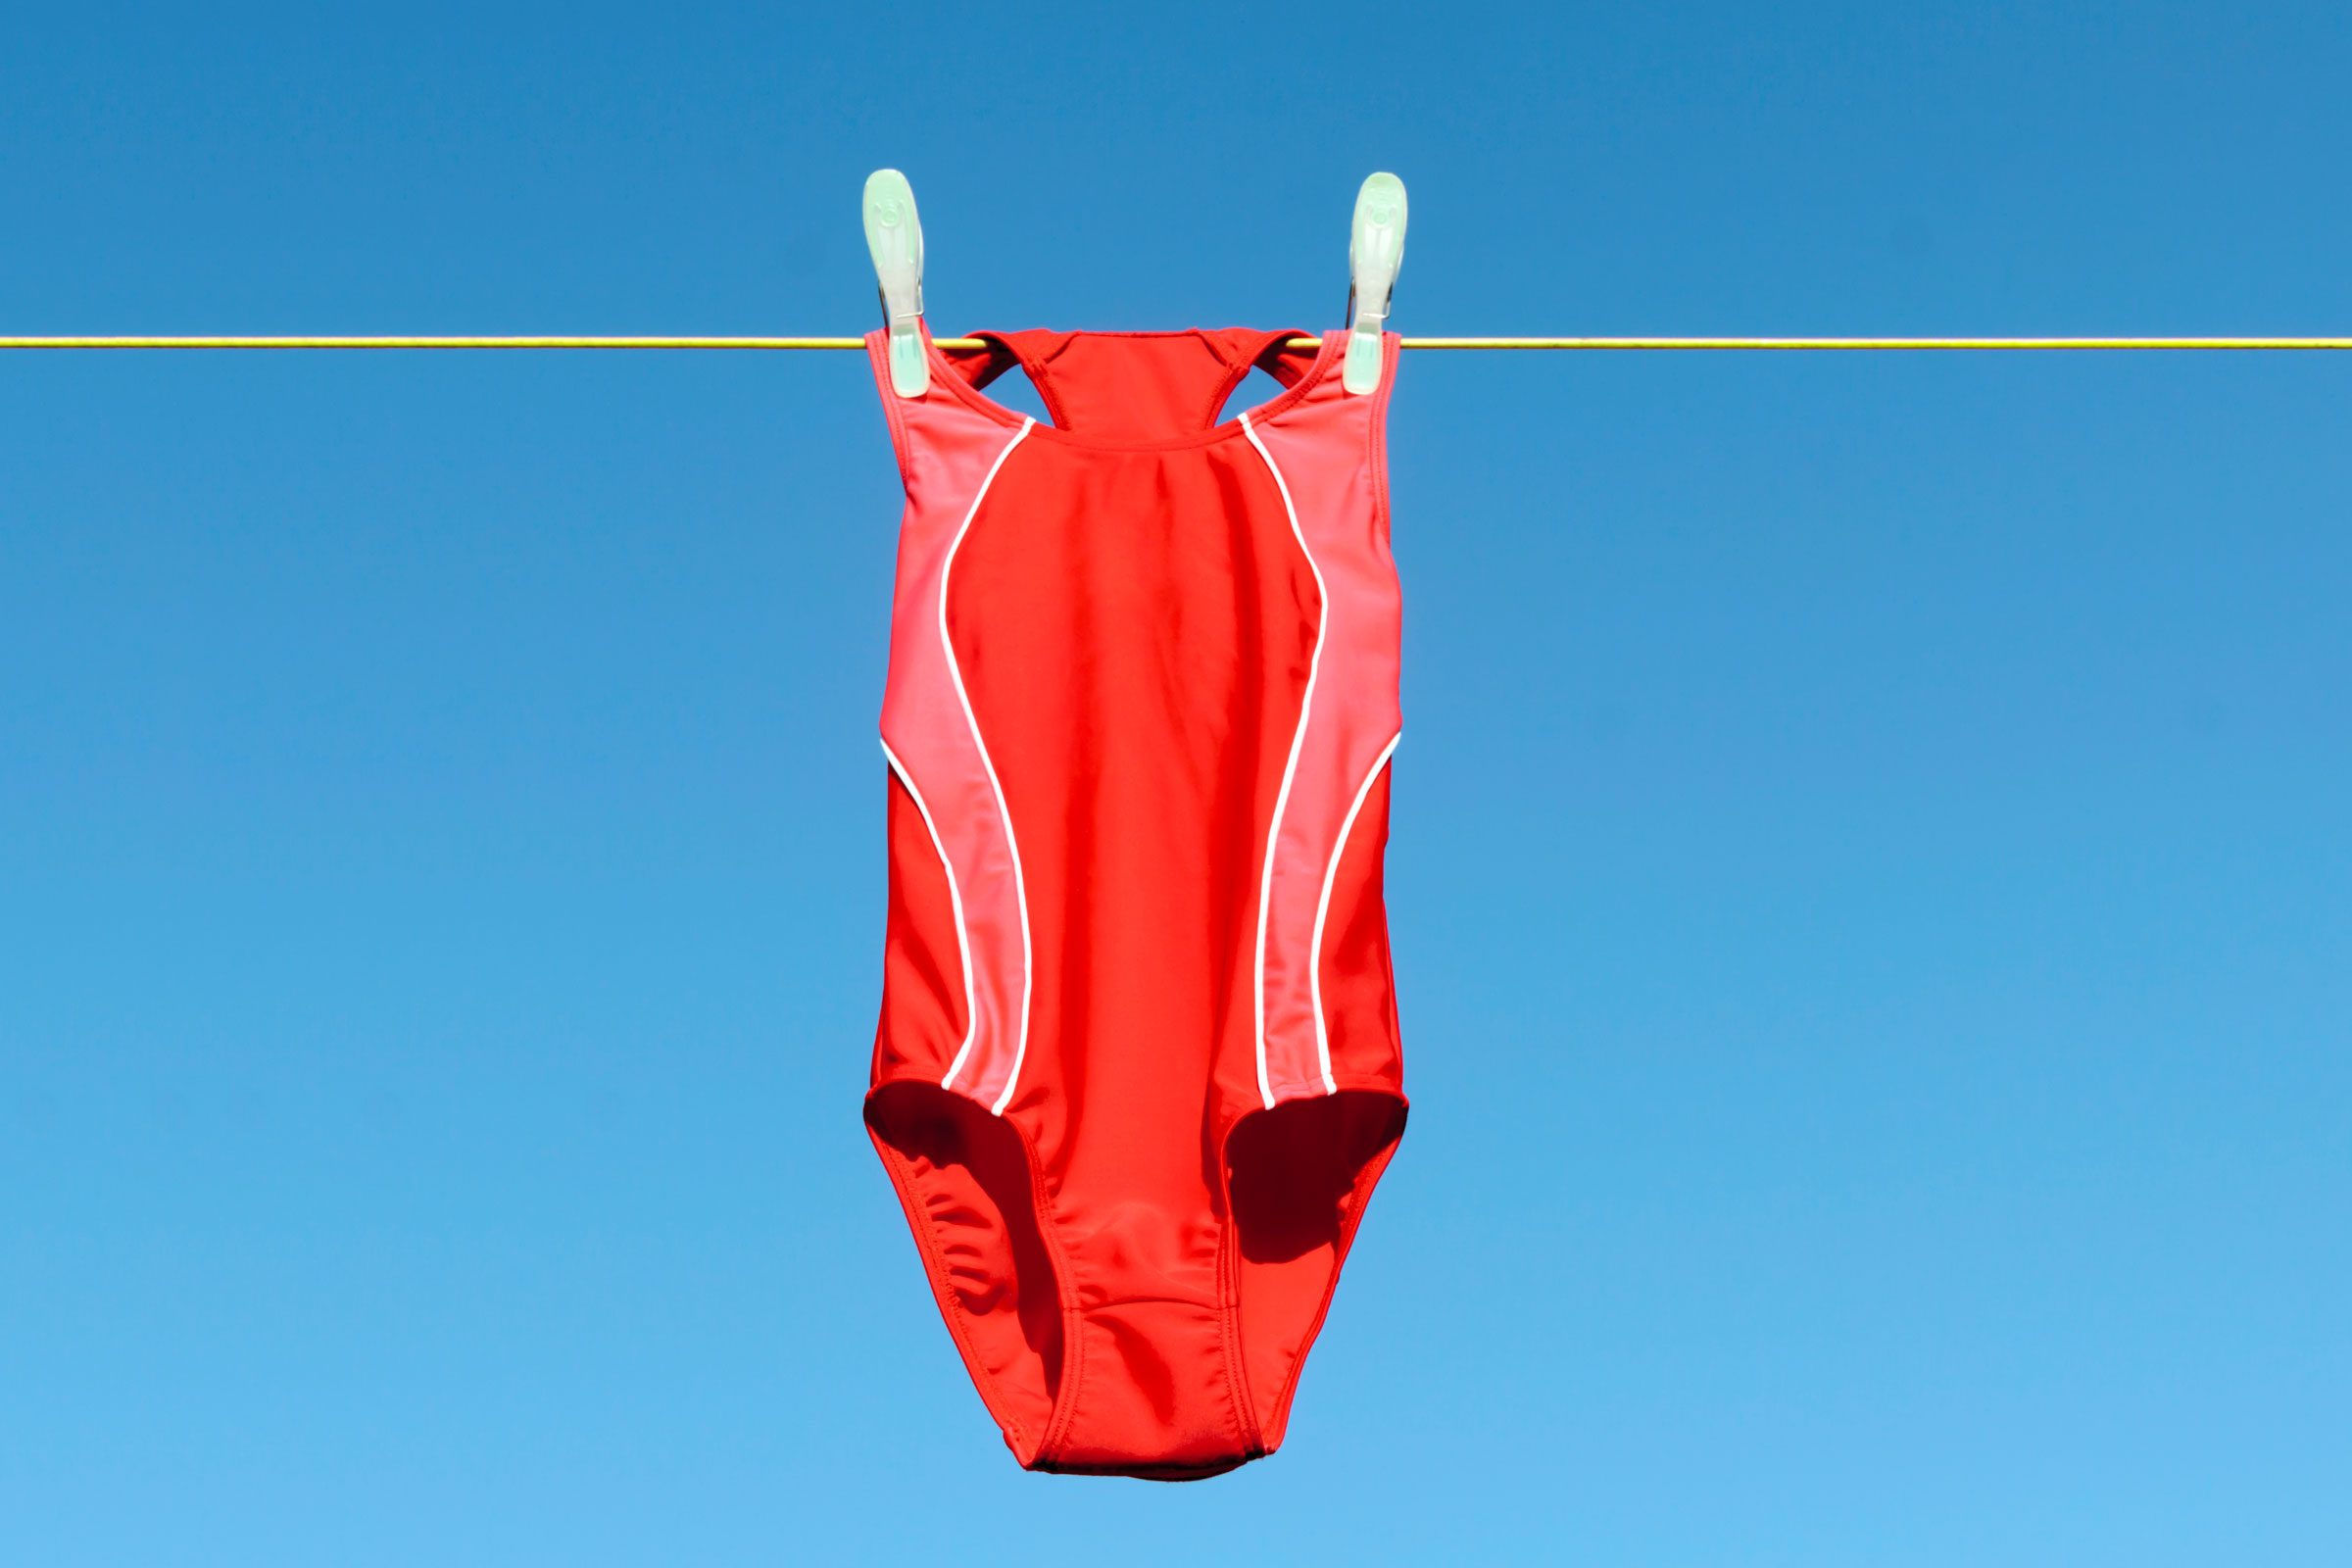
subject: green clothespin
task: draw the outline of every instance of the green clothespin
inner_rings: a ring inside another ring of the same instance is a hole
[[[863,189],[862,213],[865,237],[878,278],[881,301],[889,332],[888,356],[892,385],[899,397],[910,398],[924,395],[930,383],[930,368],[921,330],[923,249],[921,228],[910,185],[902,172],[885,168],[870,174]]]
[[[1354,208],[1349,250],[1351,284],[1349,303],[1349,336],[1343,365],[1343,385],[1349,394],[1369,394],[1379,387],[1384,363],[1383,334],[1402,258],[1407,219],[1406,191],[1402,181],[1391,172],[1375,172],[1363,182]]]

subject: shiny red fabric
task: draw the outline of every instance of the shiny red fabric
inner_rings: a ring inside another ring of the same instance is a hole
[[[957,1348],[1016,1458],[1033,1469],[1183,1479],[1219,1473],[1279,1446],[1301,1366],[1373,1187],[1401,1136],[1406,1110],[1381,880],[1397,712],[1398,594],[1390,554],[1382,442],[1396,342],[1378,394],[1351,397],[1340,385],[1341,333],[1295,353],[1281,331],[1014,332],[952,356],[931,345],[932,388],[909,400],[892,392],[882,332],[868,341],[906,493],[882,726],[889,772],[890,891],[883,1002],[865,1115]],[[1036,384],[1053,422],[1026,420],[981,391],[1015,365]],[[1270,371],[1281,394],[1228,420],[1221,410],[1253,366]]]

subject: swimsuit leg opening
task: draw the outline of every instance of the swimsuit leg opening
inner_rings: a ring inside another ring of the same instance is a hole
[[[1400,1141],[1408,1110],[1404,1096],[1385,1086],[1351,1084],[1344,1078],[1336,1092],[1248,1109],[1230,1124],[1223,1138],[1222,1167],[1231,1234],[1235,1324],[1241,1374],[1266,1454],[1282,1443],[1298,1378],[1332,1302],[1346,1256],[1372,1194]]]
[[[1062,1271],[1029,1144],[1018,1128],[963,1095],[925,1081],[901,1080],[878,1085],[866,1097],[864,1117],[869,1135],[897,1193],[943,1318],[978,1393],[1022,1465],[1035,1468],[1048,1457],[1073,1368],[1066,1368]]]

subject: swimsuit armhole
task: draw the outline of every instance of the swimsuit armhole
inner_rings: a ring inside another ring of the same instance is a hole
[[[866,346],[870,370],[874,376],[893,452],[904,489],[911,499],[911,441],[898,394],[892,382],[888,363],[886,330],[867,334]]]
[[[1390,402],[1400,358],[1400,337],[1395,332],[1384,333],[1384,364],[1379,385],[1371,395],[1373,401],[1367,421],[1368,456],[1373,488],[1374,521],[1378,537],[1384,546],[1390,542],[1391,516],[1387,442]]]

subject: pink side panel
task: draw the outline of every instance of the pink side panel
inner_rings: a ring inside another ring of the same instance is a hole
[[[1326,872],[1339,849],[1341,829],[1366,778],[1399,727],[1400,589],[1389,548],[1385,494],[1376,455],[1396,365],[1396,339],[1391,334],[1381,389],[1371,395],[1348,395],[1335,368],[1309,396],[1255,431],[1286,481],[1300,532],[1322,579],[1326,598],[1321,653],[1291,792],[1274,846],[1267,918],[1264,980],[1266,1079],[1275,1102],[1327,1093],[1314,994],[1314,925]],[[1346,911],[1333,910],[1329,921],[1343,925]]]
[[[971,967],[972,1039],[968,1053],[949,1086],[992,1108],[1013,1071],[1019,1049],[1027,951],[1010,837],[957,689],[941,630],[941,598],[951,548],[996,464],[1021,432],[979,414],[937,388],[917,399],[901,399],[890,385],[885,332],[877,330],[866,339],[908,496],[901,530],[888,670],[881,719],[882,740],[912,778],[937,834],[959,896]]]

